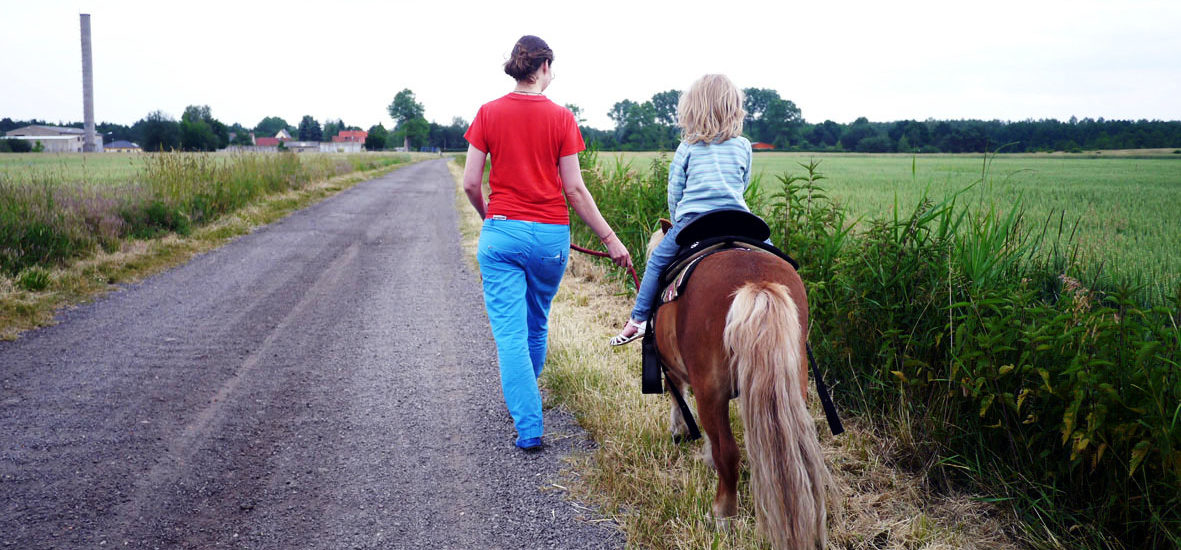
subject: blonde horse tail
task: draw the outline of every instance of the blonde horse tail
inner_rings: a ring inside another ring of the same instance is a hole
[[[777,283],[751,282],[737,290],[726,318],[723,340],[738,376],[742,402],[741,412],[745,429],[745,443],[750,463],[752,492],[758,521],[776,549],[825,547],[826,542],[826,520],[825,497],[829,478],[813,420],[805,405],[802,384],[804,350],[800,349],[802,335],[797,308],[786,286]]]

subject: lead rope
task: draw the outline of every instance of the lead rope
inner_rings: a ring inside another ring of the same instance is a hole
[[[598,257],[610,257],[607,253],[591,250],[571,243],[570,248],[579,252]],[[628,266],[627,270],[633,278],[633,282],[638,292],[640,284],[637,274],[633,266]]]

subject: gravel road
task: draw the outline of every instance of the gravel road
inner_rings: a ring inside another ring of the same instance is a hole
[[[512,423],[500,395],[495,353],[476,275],[464,259],[458,242],[454,184],[443,160],[413,164],[353,188],[164,273],[59,314],[59,323],[0,344],[0,547],[37,548],[619,548],[625,543],[616,526],[569,499],[559,487],[563,456],[592,445],[566,412],[546,410],[547,449],[530,455],[514,448]]]

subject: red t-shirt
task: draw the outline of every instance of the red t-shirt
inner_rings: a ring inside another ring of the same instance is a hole
[[[500,215],[509,219],[568,225],[569,217],[558,169],[558,158],[584,151],[585,145],[573,115],[569,110],[554,103],[544,96],[511,93],[483,105],[464,136],[471,145],[492,156],[489,183],[491,190],[486,216]]]

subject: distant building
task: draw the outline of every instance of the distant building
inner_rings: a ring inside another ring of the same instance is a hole
[[[368,132],[364,131],[350,131],[346,130],[344,131],[340,131],[337,135],[332,137],[332,142],[336,143],[349,142],[354,142],[363,143],[368,136]]]
[[[277,147],[280,142],[280,138],[270,137],[256,137],[254,140],[254,145],[260,147]]]
[[[286,149],[293,152],[319,152],[320,148],[320,142],[314,141],[286,141],[284,144]]]
[[[105,152],[141,152],[142,150],[138,144],[123,140],[118,140],[104,146]]]
[[[85,138],[85,130],[77,128],[37,125],[33,125],[11,130],[6,133],[5,139],[20,139],[28,142],[33,148],[39,142],[45,152],[82,152]],[[101,135],[95,135],[95,151],[101,153],[104,149]]]
[[[751,146],[753,150],[775,150],[775,145],[762,142],[754,142]]]
[[[363,151],[363,141],[336,141],[334,138],[333,142],[319,142],[319,151],[323,153],[359,153]]]
[[[292,139],[292,136],[284,129],[282,129],[273,136],[281,141],[288,141]]]

